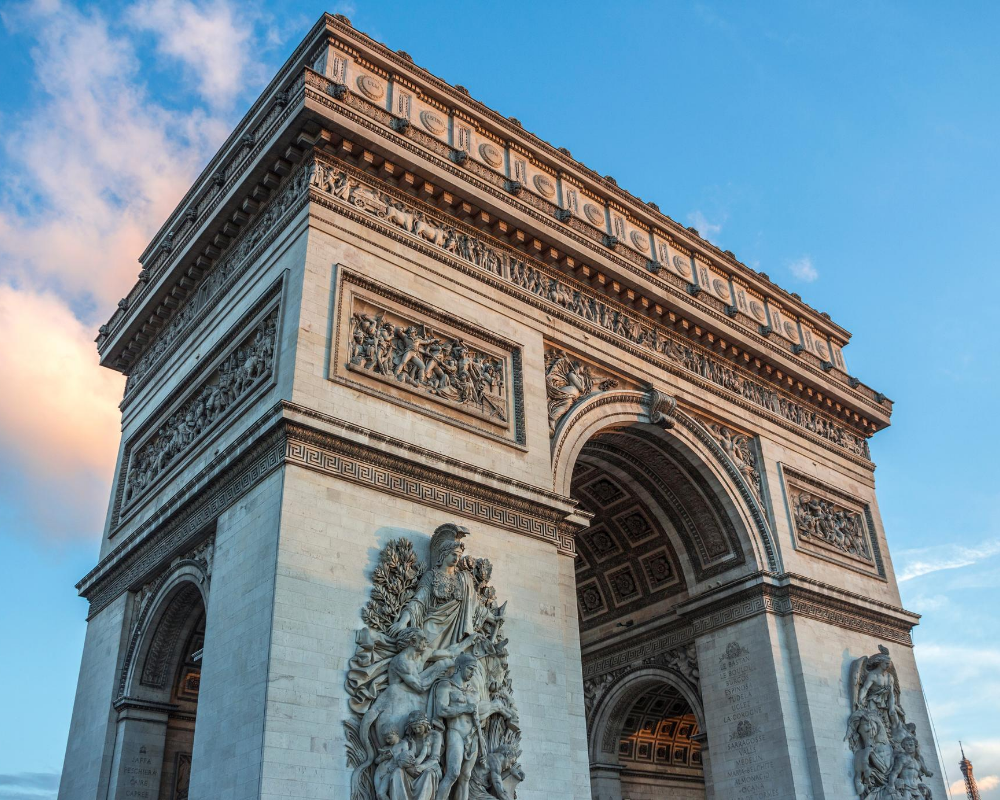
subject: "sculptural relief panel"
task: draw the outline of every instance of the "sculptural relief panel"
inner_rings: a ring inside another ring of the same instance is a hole
[[[554,434],[560,423],[573,408],[590,397],[617,388],[633,388],[635,384],[573,353],[555,345],[546,344],[545,353],[545,375],[548,419],[550,436]]]
[[[507,604],[499,602],[491,583],[492,563],[466,555],[464,540],[470,535],[466,528],[450,523],[438,527],[430,541],[428,561],[422,560],[409,539],[392,540],[383,550],[372,576],[372,596],[360,614],[366,626],[357,632],[355,653],[349,664],[346,683],[351,714],[345,723],[348,763],[352,773],[351,800],[513,800],[517,784],[526,777],[517,761],[521,753],[520,727],[508,661],[508,640],[504,628]]]
[[[899,679],[887,648],[879,644],[879,653],[857,659],[851,665],[848,688],[851,701],[851,713],[847,723],[846,740],[854,756],[854,788],[860,800],[933,800],[932,791],[923,779],[935,777],[921,754],[915,724],[907,721],[902,705]]]
[[[345,271],[340,290],[340,323],[330,371],[331,378],[371,392],[498,438],[519,443],[524,441],[523,407],[520,368],[520,348],[446,312],[427,305],[359,275]]]
[[[247,315],[205,360],[214,366],[189,377],[151,418],[152,422],[136,437],[138,444],[128,443],[123,461],[119,499],[116,510],[120,513],[130,508],[169,472],[233,411],[264,387],[273,384],[279,325],[279,309],[275,301],[265,313],[256,310],[280,292],[279,282]]]
[[[843,492],[782,465],[790,518],[797,548],[816,556],[822,557],[884,579],[885,574],[870,508],[867,504]]]
[[[494,243],[471,229],[418,206],[410,200],[373,186],[351,171],[316,161],[311,178],[311,186],[409,235],[419,244],[428,245],[474,266],[558,307],[578,321],[609,333],[645,353],[653,355],[728,392],[860,458],[869,459],[867,439],[757,377],[694,344],[679,338],[669,330],[583,286],[551,274],[543,267]],[[593,200],[581,194],[584,213]],[[671,255],[672,263],[685,263],[680,255]],[[595,207],[599,215],[605,210]]]

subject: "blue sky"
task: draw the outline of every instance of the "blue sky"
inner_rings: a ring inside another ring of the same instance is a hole
[[[6,642],[0,672],[7,707],[0,716],[0,799],[52,797],[63,757],[87,611],[72,586],[95,562],[117,439],[121,377],[95,367],[94,332],[135,279],[138,254],[250,102],[323,10],[344,13],[365,31],[483,101],[630,190],[827,312],[856,335],[846,354],[851,371],[896,401],[893,425],[872,440],[881,509],[906,607],[926,615],[915,632],[918,660],[951,781],[958,781],[958,738],[977,767],[984,800],[1000,800],[1000,588],[1000,489],[996,483],[998,358],[991,325],[1000,289],[994,233],[1000,210],[1000,171],[997,152],[1000,7],[992,3],[882,2],[658,3],[424,3],[290,4],[225,0],[197,5],[181,0],[73,4],[50,1],[0,7],[0,395],[0,641]]]

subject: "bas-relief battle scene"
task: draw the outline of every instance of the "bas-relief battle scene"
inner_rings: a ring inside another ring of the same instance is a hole
[[[260,74],[239,90],[240,114],[219,115],[192,168],[169,170],[172,192],[151,193],[142,236],[121,237],[141,268],[119,301],[93,290],[66,313],[89,335],[78,351],[118,382],[100,396],[76,388],[77,406],[98,405],[109,424],[75,426],[109,448],[99,559],[90,550],[73,579],[86,607],[78,672],[67,683],[62,773],[0,771],[0,797],[164,800],[343,797],[347,800],[707,800],[840,797],[861,800],[992,800],[1000,785],[982,733],[993,686],[971,647],[941,645],[993,606],[982,601],[957,617],[940,571],[962,572],[992,557],[990,545],[923,537],[943,492],[962,492],[938,474],[922,520],[900,514],[898,498],[927,478],[898,441],[918,438],[871,378],[923,420],[925,396],[884,359],[885,335],[870,320],[902,314],[877,275],[859,299],[850,258],[833,286],[832,253],[822,265],[761,254],[762,235],[742,241],[700,211],[676,218],[631,191],[698,182],[688,162],[669,167],[663,142],[686,134],[668,114],[646,146],[640,117],[601,144],[615,165],[645,159],[644,173],[617,180],[549,141],[574,140],[493,110],[532,111],[519,92],[489,105],[464,86],[492,56],[484,50],[445,71],[377,40],[387,35],[421,53],[448,31],[396,27],[413,13],[321,13],[314,24],[261,49]],[[254,42],[265,17],[175,0],[130,6],[125,29],[106,11],[67,4],[59,16],[26,6],[0,16],[16,38],[44,20],[54,43],[88,42],[66,77],[86,104],[88,68],[184,21],[179,40],[151,60],[199,54],[198,25],[248,25],[242,41]],[[115,120],[160,107],[157,95],[128,90],[127,58],[92,84],[119,87],[107,134],[130,142]],[[591,78],[642,91],[648,46],[624,53]],[[573,70],[553,69],[568,95],[543,102],[550,124],[580,113]],[[759,226],[820,243],[842,216],[817,200],[825,225]],[[670,25],[722,35],[721,8],[688,15],[680,5]],[[975,712],[956,719],[963,699],[939,699],[958,671],[980,690]],[[10,301],[0,264],[0,322],[41,313],[28,296]],[[31,767],[38,714],[5,750]],[[94,208],[114,197],[128,216],[125,173],[90,200]],[[654,7],[646,24],[611,39],[645,38],[668,23]],[[511,62],[479,78],[505,87],[524,67]],[[833,317],[802,299],[819,287]],[[85,157],[98,162],[107,150],[91,142]],[[541,23],[554,9],[533,8],[524,13]],[[595,120],[595,133],[619,116],[608,111]],[[187,135],[172,123],[159,143]],[[610,32],[620,20],[593,8]],[[48,667],[19,680],[29,690]],[[181,112],[162,108],[151,127]],[[48,147],[53,163],[73,155]]]

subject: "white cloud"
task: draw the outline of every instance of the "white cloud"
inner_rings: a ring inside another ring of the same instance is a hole
[[[201,110],[176,110],[161,104],[149,91],[130,39],[116,32],[98,10],[83,12],[54,0],[5,7],[2,22],[16,35],[33,38],[34,94],[27,113],[5,119],[5,166],[0,185],[0,341],[18,345],[0,347],[0,372],[5,378],[0,400],[0,504],[12,529],[34,529],[49,537],[95,536],[103,518],[119,433],[118,403],[124,378],[98,366],[94,340],[96,330],[135,281],[139,255],[231,127],[227,119]],[[210,30],[219,30],[223,51],[234,46],[219,3],[202,13]],[[205,92],[229,92],[218,74],[220,64],[208,58]],[[180,23],[196,42],[200,17],[190,9]],[[169,28],[164,39],[180,34]]]
[[[713,237],[718,235],[722,230],[724,219],[717,223],[710,222],[703,212],[697,210],[688,214],[686,218],[690,226],[694,227],[699,233],[702,238],[709,240]]]
[[[185,113],[168,110],[151,98],[141,78],[138,62],[127,40],[113,35],[102,17],[58,4],[20,6],[4,16],[5,23],[38,39],[33,52],[36,84],[41,91],[40,102],[6,134],[6,148],[16,172],[4,175],[0,204],[0,276],[10,282],[55,289],[78,308],[99,306],[98,318],[107,318],[138,272],[137,258],[228,129],[222,120],[197,111]]]
[[[819,277],[819,273],[810,256],[803,256],[789,263],[789,269],[795,278],[805,282],[815,282]]]
[[[990,775],[981,779],[977,778],[976,781],[980,792],[986,792],[997,788],[1000,784],[1000,776],[996,775]],[[960,798],[965,798],[967,795],[964,780],[960,780],[952,783],[948,790],[953,797]]]
[[[946,544],[923,548],[904,550],[896,554],[894,560],[897,564],[897,581],[903,582],[939,571],[956,569],[973,565],[1000,553],[1000,538],[986,541],[974,546],[965,546],[954,544]]]
[[[147,0],[132,7],[127,16],[136,29],[152,32],[157,40],[157,49],[163,54],[178,60],[197,83],[199,94],[212,105],[227,107],[245,89],[248,78],[256,81],[262,77],[261,65],[252,60],[250,15],[245,4],[238,9],[221,0],[209,3],[196,3],[185,0]]]

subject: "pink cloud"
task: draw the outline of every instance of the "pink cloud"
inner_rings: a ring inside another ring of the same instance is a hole
[[[139,72],[139,65],[128,39],[114,36],[103,18],[57,4],[21,6],[3,17],[10,27],[39,36],[33,55],[42,102],[9,133],[6,146],[22,174],[5,177],[6,189],[0,203],[0,253],[8,279],[45,286],[100,307],[97,318],[108,317],[117,301],[133,283],[138,270],[137,257],[184,193],[210,153],[228,132],[226,123],[201,111],[179,112],[165,108],[150,97]]]
[[[34,96],[26,114],[5,120],[5,146],[10,156],[0,192],[0,357],[4,386],[0,394],[0,513],[7,524],[53,537],[96,537],[102,526],[120,433],[118,405],[124,378],[97,365],[96,330],[135,281],[138,257],[231,127],[230,121],[203,110],[169,108],[149,92],[128,29],[114,28],[98,10],[83,11],[55,0],[5,6],[1,20],[12,33],[33,38]],[[221,65],[246,36],[230,6],[220,1],[202,14],[191,3],[177,2],[184,15],[178,26],[152,31],[154,40],[176,50],[178,37],[189,37],[191,49],[174,55],[196,70],[206,70],[206,85],[213,91],[229,90],[219,84]],[[223,50],[200,63],[195,54],[216,35]],[[154,1],[148,8],[172,5]],[[237,69],[234,80],[246,77]]]
[[[62,300],[52,295],[0,285],[0,342],[0,372],[4,377],[4,389],[0,394],[0,442],[7,470],[15,466],[20,480],[16,495],[6,499],[34,507],[22,509],[22,516],[41,521],[46,533],[95,535],[94,522],[102,515],[115,461],[120,428],[117,404],[123,389],[123,376],[98,366],[90,329],[79,321]],[[88,520],[85,530],[68,529],[65,522],[58,522],[59,508],[45,508],[50,505],[74,507],[79,518]]]

